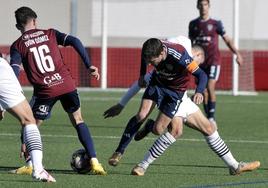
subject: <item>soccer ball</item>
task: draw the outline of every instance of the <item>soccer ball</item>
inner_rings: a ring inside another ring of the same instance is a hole
[[[70,165],[72,169],[76,172],[80,174],[84,174],[88,173],[91,169],[90,160],[84,149],[79,149],[75,151],[74,152],[71,157]]]

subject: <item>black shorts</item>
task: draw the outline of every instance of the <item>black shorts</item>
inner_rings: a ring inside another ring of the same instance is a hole
[[[151,100],[155,102],[159,110],[166,115],[171,118],[173,118],[176,113],[177,112],[182,98],[184,94],[184,92],[180,92],[176,91],[166,88],[157,86],[158,85],[149,84],[149,85],[146,89],[143,95],[143,99],[147,99]]]
[[[46,99],[42,99],[35,96],[33,96],[30,102],[31,107],[35,118],[41,120],[49,119],[51,115],[51,111],[55,103],[59,100],[61,103],[64,110],[68,113],[72,113],[76,111],[80,108],[80,101],[79,96],[77,90],[55,97]]]
[[[219,78],[220,72],[220,65],[212,65],[210,66],[209,66],[205,69],[203,69],[206,74],[207,74],[208,78],[209,79],[216,80],[216,82]]]

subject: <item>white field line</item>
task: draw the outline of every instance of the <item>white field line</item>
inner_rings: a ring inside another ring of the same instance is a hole
[[[227,104],[225,103],[234,104],[268,104],[268,101],[256,100],[248,100],[244,101],[230,100],[226,99],[223,101],[218,100],[217,103],[223,103]],[[80,99],[83,101],[105,101],[103,102],[110,101],[118,101],[122,98],[118,97],[81,97],[80,95]],[[130,100],[132,101],[141,101],[141,97],[135,97]]]
[[[225,142],[234,143],[255,144],[268,144],[268,141],[252,140],[225,140]],[[62,138],[77,138],[77,136],[75,135],[57,135],[43,134],[40,136],[45,137]],[[118,140],[121,138],[117,136],[92,136],[93,138],[100,139],[114,139]],[[178,139],[178,141],[195,142],[205,142],[205,140],[203,139]],[[13,137],[20,137],[20,134],[8,133],[0,133],[0,136]],[[150,138],[144,138],[147,140],[154,140],[157,138],[152,138],[148,137]]]

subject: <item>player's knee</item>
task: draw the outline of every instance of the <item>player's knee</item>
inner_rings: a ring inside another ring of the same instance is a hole
[[[31,124],[36,124],[36,119],[35,121],[34,117],[28,116],[26,117],[24,117],[20,119],[20,122],[22,126],[25,126]]]
[[[164,129],[160,126],[154,126],[153,128],[153,132],[152,130],[153,134],[158,135],[164,134],[163,133],[165,129]]]
[[[208,135],[212,135],[216,130],[216,129],[212,122],[209,122],[208,126],[206,126],[204,130],[204,134],[208,136]]]
[[[171,129],[173,130],[169,131],[171,135],[175,138],[177,138],[181,137],[181,136],[183,132],[181,129]]]
[[[139,122],[143,122],[146,118],[147,114],[145,113],[140,112],[140,114],[139,112],[136,116],[137,121]]]
[[[84,122],[83,118],[81,117],[77,117],[75,118],[74,119],[76,125],[77,125]]]

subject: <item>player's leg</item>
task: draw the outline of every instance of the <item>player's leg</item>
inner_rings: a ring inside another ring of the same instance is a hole
[[[207,87],[208,95],[208,107],[207,105],[208,111],[207,116],[209,120],[215,124],[216,125],[215,119],[216,103],[216,96],[215,91],[216,83],[219,77],[220,73],[220,65],[212,65],[210,68],[208,78],[209,78]]]
[[[199,108],[195,105],[190,105],[192,104],[191,100],[187,97],[187,92],[185,92],[182,98],[182,102],[181,102],[177,111],[174,117],[168,127],[168,132],[165,133],[160,136],[149,150],[142,161],[137,165],[134,167],[131,173],[134,175],[138,175],[139,176],[144,175],[145,172],[151,163],[164,153],[167,148],[173,143],[182,135],[183,127],[183,122],[185,118],[186,118],[189,111],[195,111]],[[154,124],[154,120],[150,120],[150,124]],[[194,107],[193,109],[190,107]]]
[[[42,145],[41,136],[32,113],[32,111],[27,101],[25,100],[23,101],[17,105],[7,110],[9,112],[15,117],[19,120],[24,127],[24,139],[26,146],[27,150],[30,154],[33,165],[33,171],[32,175],[34,179],[42,181],[53,182],[57,181],[54,178],[44,170],[42,162],[43,156]]]
[[[132,175],[143,176],[145,173],[150,164],[152,163],[166,151],[176,140],[178,138],[182,135],[183,127],[183,118],[179,117],[174,117],[172,120],[171,124],[170,124],[168,132],[165,133],[160,136],[154,143],[145,155],[143,160],[132,169],[131,173]]]
[[[106,175],[107,173],[99,162],[97,158],[96,153],[94,146],[93,138],[92,137],[89,129],[87,125],[83,120],[82,116],[81,115],[81,110],[79,107],[79,109],[72,113],[68,113],[70,119],[77,132],[80,143],[82,144],[85,149],[87,153],[90,158],[91,169],[91,173],[97,175]]]
[[[123,154],[128,145],[131,141],[133,137],[137,132],[142,124],[149,115],[154,108],[155,104],[154,100],[155,101],[157,101],[157,99],[158,95],[157,90],[154,86],[149,85],[146,89],[143,95],[141,103],[139,109],[138,113],[130,119],[126,126],[126,127],[121,137],[118,147],[109,159],[108,162],[110,165],[114,166],[118,165],[119,162],[122,157]]]
[[[24,139],[24,128],[22,125],[21,130],[21,134],[20,138],[21,142],[21,147],[20,158],[22,158],[23,157],[25,161],[25,165],[14,170],[8,171],[11,173],[21,175],[32,175],[33,167],[33,166],[30,154],[29,153],[27,150],[26,145]]]
[[[209,79],[207,88],[208,94],[208,104],[207,109],[208,107],[208,112],[207,116],[209,120],[215,120],[215,114],[216,102],[216,98],[215,89],[216,83],[217,81],[213,79]]]
[[[76,129],[79,140],[85,149],[89,157],[90,157],[91,169],[92,174],[101,175],[105,175],[107,174],[100,163],[99,162],[96,156],[96,152],[94,147],[94,143],[89,129],[87,125],[84,121],[82,117],[79,97],[77,91],[73,91],[73,92],[68,93],[61,96],[59,98],[64,109],[68,114],[70,120],[75,129]]]
[[[134,138],[137,141],[141,140],[151,132],[157,135],[158,135],[162,134],[169,124],[178,110],[183,96],[185,92],[176,92],[172,90],[170,90],[166,88],[160,88],[156,87],[157,91],[158,89],[157,95],[157,99],[154,100],[159,102],[158,103],[159,113],[158,115],[155,122],[151,121],[152,120],[147,121],[145,125],[137,132]]]
[[[33,95],[29,103],[32,109],[34,118],[37,125],[38,126],[40,126],[44,120],[49,119],[51,115],[51,110],[56,102],[57,100],[56,98],[44,99],[39,98]],[[32,163],[31,156],[27,150],[26,146],[24,142],[24,127],[22,127],[21,134],[21,157],[23,156],[25,160],[26,164],[23,166],[17,169],[11,171],[9,172],[17,174],[22,175],[31,175],[32,173]]]
[[[204,95],[203,108],[206,115],[208,116],[208,92],[206,88],[203,94]]]
[[[123,154],[125,150],[131,141],[134,136],[137,132],[145,119],[147,118],[154,108],[155,104],[152,100],[147,99],[143,99],[140,106],[138,113],[129,120],[124,131],[122,135],[119,143],[115,151],[110,158],[109,157],[108,163],[113,166],[117,166],[122,157]]]
[[[221,138],[216,128],[203,114],[199,109],[198,111],[189,115],[187,119],[187,124],[188,126],[201,132],[204,136],[209,146],[214,152],[216,154],[221,158],[228,167],[230,170],[230,174],[233,175],[239,174],[245,171],[248,171],[253,170],[259,167],[261,162],[257,161],[247,163],[241,162],[240,163],[236,161],[227,145],[225,143]]]

